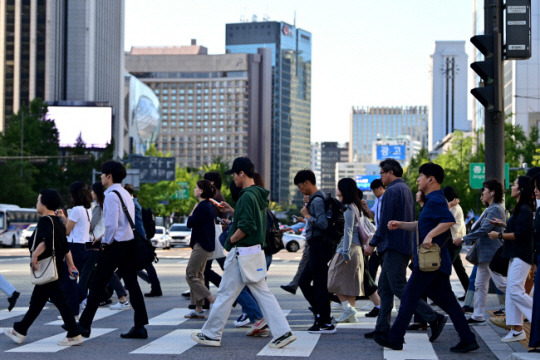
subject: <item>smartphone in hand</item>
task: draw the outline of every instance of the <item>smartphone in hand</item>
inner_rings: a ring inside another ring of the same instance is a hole
[[[220,208],[223,208],[223,205],[222,205],[216,200],[212,198],[208,199],[216,206]]]

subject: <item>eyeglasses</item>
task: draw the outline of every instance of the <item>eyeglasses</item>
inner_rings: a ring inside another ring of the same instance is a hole
[[[387,173],[389,171],[380,171],[380,175]]]

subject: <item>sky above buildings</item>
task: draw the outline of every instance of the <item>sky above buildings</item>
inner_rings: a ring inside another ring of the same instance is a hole
[[[170,46],[189,45],[192,38],[197,39],[197,43],[207,47],[209,54],[220,54],[225,52],[225,24],[239,22],[243,20],[251,21],[255,15],[258,20],[283,21],[301,28],[312,33],[312,84],[311,141],[348,141],[352,106],[391,106],[430,105],[431,87],[430,83],[431,57],[437,40],[464,40],[471,61],[469,40],[473,33],[473,12],[475,0],[339,0],[334,2],[319,0],[141,0],[127,0],[125,14],[125,48],[127,52],[133,46]]]

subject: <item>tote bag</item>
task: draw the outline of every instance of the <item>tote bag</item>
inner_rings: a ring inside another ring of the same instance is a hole
[[[53,226],[52,251],[52,255],[48,257],[37,262],[37,269],[36,271],[30,263],[31,271],[31,283],[35,285],[42,285],[54,281],[58,280],[58,271],[56,266],[55,251],[54,242],[55,244],[54,231],[54,222],[50,216],[46,216],[51,220]],[[36,240],[38,229],[36,229],[34,233],[34,239],[31,251],[32,254],[35,248]]]
[[[223,227],[219,224],[215,224],[215,249],[211,258],[213,260],[222,258],[226,256],[223,246],[222,246],[220,241],[220,237],[223,231],[222,228]]]

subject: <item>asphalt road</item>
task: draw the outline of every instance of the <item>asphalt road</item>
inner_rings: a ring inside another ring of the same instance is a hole
[[[265,358],[356,359],[503,359],[514,351],[527,351],[520,343],[504,344],[497,340],[505,334],[504,330],[488,325],[475,328],[480,346],[480,350],[464,355],[450,353],[448,349],[459,341],[450,320],[439,339],[434,343],[427,341],[428,334],[424,332],[412,332],[407,334],[405,349],[400,352],[383,349],[371,340],[364,339],[363,334],[374,329],[375,320],[362,316],[372,308],[368,301],[357,301],[360,323],[339,325],[337,334],[323,335],[312,335],[306,331],[313,321],[306,302],[300,293],[294,296],[280,289],[278,285],[287,283],[295,273],[302,252],[290,253],[283,251],[276,254],[268,275],[269,286],[276,296],[294,332],[299,338],[296,342],[281,350],[271,350],[266,346],[272,338],[252,338],[245,335],[247,328],[236,329],[232,323],[241,313],[240,307],[233,309],[223,335],[221,348],[213,348],[197,345],[190,339],[189,334],[200,329],[205,320],[186,320],[182,317],[187,311],[188,301],[180,297],[181,292],[188,289],[185,279],[185,269],[190,250],[178,249],[159,251],[160,261],[156,266],[162,285],[164,296],[159,298],[146,298],[146,304],[151,324],[147,326],[149,338],[145,340],[121,339],[119,335],[132,327],[133,310],[114,311],[101,307],[92,329],[92,337],[81,346],[68,348],[56,346],[56,341],[66,335],[59,325],[57,309],[52,305],[44,310],[30,329],[23,345],[16,345],[4,335],[0,335],[0,359],[64,359],[117,359],[121,358],[140,359],[244,359]],[[17,321],[27,309],[32,288],[29,280],[28,253],[26,249],[0,249],[0,272],[22,293],[15,308],[11,313],[7,312],[5,298],[0,297],[0,330],[12,326],[13,321]],[[495,295],[489,295],[488,309],[498,308]],[[458,296],[464,294],[457,279],[453,277],[452,282]],[[141,281],[143,292],[149,292],[149,285]],[[334,308],[333,313],[337,318],[341,310]]]

